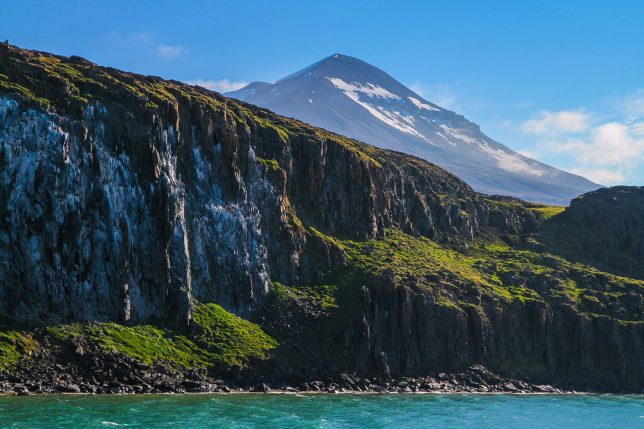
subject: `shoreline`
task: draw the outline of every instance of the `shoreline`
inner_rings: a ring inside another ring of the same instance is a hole
[[[644,394],[644,388],[636,384],[628,385],[617,383],[587,383],[582,380],[534,381],[500,375],[489,370],[481,365],[474,365],[457,372],[441,372],[419,376],[394,375],[390,376],[365,375],[343,372],[319,376],[315,378],[295,377],[284,378],[273,372],[243,372],[211,374],[204,370],[173,369],[163,365],[144,366],[128,360],[120,360],[111,364],[107,363],[91,368],[74,365],[43,365],[32,362],[10,373],[0,373],[0,395],[106,394],[213,394],[217,393],[332,394],[378,394],[395,393],[456,394]]]
[[[331,392],[309,391],[298,391],[272,390],[269,392],[261,392],[244,389],[237,389],[229,392],[219,391],[195,392],[170,392],[148,393],[100,393],[68,392],[44,393],[32,393],[28,395],[20,394],[13,392],[0,392],[0,398],[5,397],[34,396],[32,397],[68,396],[72,397],[81,396],[102,396],[113,397],[136,396],[168,396],[181,395],[196,396],[221,395],[225,396],[232,395],[256,395],[258,396],[267,395],[312,396],[347,395],[432,395],[440,396],[443,395],[460,395],[464,396],[468,395],[485,396],[595,396],[642,397],[644,400],[644,393],[623,393],[570,391],[554,392],[521,392],[501,391],[497,392],[435,391],[402,392],[390,391],[381,392],[371,391],[353,391]]]
[[[243,394],[304,395],[308,396],[319,395],[371,395],[394,394],[465,395],[618,395],[644,395],[644,389],[621,389],[609,390],[562,388],[549,385],[530,384],[520,381],[507,381],[501,386],[481,386],[477,388],[447,384],[434,388],[418,387],[424,385],[419,383],[409,385],[407,381],[395,381],[387,385],[373,385],[355,388],[339,385],[334,382],[326,383],[318,381],[296,385],[281,383],[227,383],[220,380],[198,383],[185,380],[172,387],[168,385],[124,386],[95,386],[84,384],[76,385],[36,386],[20,383],[16,383],[0,385],[0,396],[102,395],[176,395]],[[521,388],[516,387],[515,383],[521,384]]]

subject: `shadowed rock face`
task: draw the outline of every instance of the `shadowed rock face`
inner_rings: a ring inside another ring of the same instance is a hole
[[[585,263],[606,271],[635,278],[644,279],[644,187],[626,186],[620,186],[587,193],[573,200],[569,208],[559,215],[554,217],[544,224],[538,237],[546,246],[548,250],[567,258]]]
[[[131,324],[150,323],[190,333],[195,303],[217,303],[233,313],[256,321],[281,344],[272,358],[250,369],[260,376],[297,380],[349,371],[371,376],[426,375],[435,371],[457,371],[480,362],[501,373],[537,380],[604,383],[631,388],[642,385],[642,281],[609,275],[535,250],[528,252],[526,242],[538,240],[550,225],[567,231],[563,217],[588,224],[582,206],[611,189],[587,195],[544,225],[540,207],[514,199],[481,196],[452,174],[417,158],[369,146],[197,87],[101,67],[76,57],[66,58],[0,45],[0,315],[30,325],[99,320]],[[632,219],[621,221],[623,210],[610,215],[617,247],[637,259],[641,241],[624,246],[622,233],[637,226]],[[639,196],[619,193],[628,201]],[[592,252],[583,261],[595,261]]]
[[[456,311],[437,304],[430,295],[421,293],[415,288],[385,287],[381,284],[373,284],[362,289],[357,314],[345,332],[346,355],[350,365],[357,373],[375,376],[384,372],[394,375],[428,374],[434,371],[456,372],[476,363],[481,363],[504,374],[549,383],[567,383],[585,388],[602,386],[609,389],[624,386],[638,390],[644,381],[641,370],[644,333],[641,323],[624,323],[605,317],[580,317],[578,311],[563,303],[515,300],[510,304],[499,307],[497,303],[483,301],[484,313],[472,308]]]

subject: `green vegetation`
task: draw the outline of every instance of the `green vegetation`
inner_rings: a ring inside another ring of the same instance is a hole
[[[197,333],[194,337],[194,342],[209,351],[211,361],[219,365],[230,367],[234,365],[245,366],[253,359],[263,359],[267,357],[270,350],[277,346],[277,342],[265,333],[258,325],[236,316],[215,304],[204,304],[197,306],[193,315],[197,329]]]
[[[270,171],[284,171],[279,165],[276,159],[267,159],[259,157],[257,157],[257,160]]]
[[[541,215],[544,220],[550,219],[552,217],[564,211],[567,208],[564,206],[543,206],[539,207],[530,207],[530,210]]]
[[[256,116],[253,117],[254,121],[262,127],[274,131],[279,140],[287,144],[289,137],[288,131],[284,128],[267,119]]]
[[[571,262],[555,255],[527,250],[514,249],[493,243],[478,251],[482,258],[476,264],[482,271],[492,273],[499,277],[505,286],[512,290],[517,284],[530,290],[531,296],[544,300],[562,300],[575,307],[579,312],[594,315],[607,315],[623,321],[641,321],[641,310],[638,305],[629,304],[628,295],[644,295],[644,281],[609,274],[583,264]],[[518,290],[514,289],[513,295],[517,295]]]
[[[490,206],[493,209],[525,211],[529,211],[538,215],[542,220],[546,220],[564,211],[567,207],[563,206],[551,206],[528,202],[518,199],[509,197],[501,198],[496,198],[488,197],[484,199]]]
[[[35,96],[33,92],[27,88],[14,82],[11,82],[7,76],[3,74],[0,74],[0,92],[5,92],[18,94],[30,100],[36,104],[46,109],[50,106],[50,101],[44,98]]]
[[[62,341],[78,341],[85,340],[100,346],[108,353],[117,353],[125,355],[145,364],[160,362],[174,366],[191,368],[196,367],[208,367],[209,357],[208,353],[200,349],[186,337],[182,335],[176,335],[168,330],[149,325],[141,325],[128,327],[114,323],[106,323],[84,324],[77,323],[70,325],[59,325],[46,328],[49,334]]]
[[[273,282],[274,293],[278,300],[285,302],[290,300],[295,301],[305,301],[322,312],[329,314],[339,307],[336,297],[338,286],[332,284],[310,285],[303,285],[285,286],[278,282]]]
[[[38,347],[38,343],[27,334],[27,333],[14,330],[0,330],[0,371],[10,370],[14,368],[17,363],[22,359],[24,355],[29,355]]]
[[[257,325],[236,316],[215,304],[198,304],[194,312],[195,333],[177,332],[173,330],[151,325],[124,326],[114,323],[103,323],[60,325],[47,327],[46,332],[60,341],[81,344],[85,341],[100,346],[105,352],[124,355],[146,364],[160,363],[174,367],[227,369],[236,366],[245,367],[252,359],[265,359],[277,343]]]
[[[435,293],[439,303],[449,306],[457,305],[461,300],[459,296],[461,290],[474,287],[479,288],[485,293],[496,298],[508,300],[512,298],[511,291],[503,287],[498,278],[481,271],[476,266],[476,258],[441,245],[425,237],[414,237],[399,230],[389,230],[384,238],[373,239],[362,242],[348,241],[343,242],[349,264],[354,268],[374,276],[382,276],[387,272],[391,274],[396,283],[410,283]]]
[[[313,233],[322,237],[344,251],[346,259],[345,267],[331,279],[336,288],[331,289],[336,304],[340,310],[351,302],[356,286],[371,282],[377,284],[386,279],[393,285],[405,285],[422,289],[432,294],[438,304],[452,308],[479,307],[484,302],[508,303],[512,301],[563,301],[577,308],[579,312],[616,317],[622,320],[638,320],[641,316],[638,309],[625,303],[629,293],[644,294],[644,281],[606,274],[586,265],[570,262],[553,255],[513,248],[499,239],[479,243],[469,248],[447,247],[424,237],[415,237],[396,229],[388,230],[385,237],[362,241],[338,241],[313,229]]]

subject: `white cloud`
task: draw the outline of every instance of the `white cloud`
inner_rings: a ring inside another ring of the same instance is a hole
[[[644,118],[644,87],[628,94],[622,97],[619,97],[614,100],[614,103],[622,115],[626,117],[626,121],[631,122]]]
[[[439,84],[427,85],[417,81],[409,85],[410,89],[425,99],[443,108],[450,110],[461,110],[459,103],[458,98],[452,89],[448,84]]]
[[[627,123],[615,121],[609,122],[592,122],[591,115],[580,112],[563,111],[565,112],[540,112],[541,119],[526,121],[522,127],[523,132],[540,136],[537,146],[541,151],[566,157],[571,165],[569,170],[599,183],[608,185],[632,181],[644,167],[644,122]],[[562,113],[581,113],[579,117]]]
[[[160,44],[156,46],[155,52],[162,58],[170,60],[171,59],[178,59],[188,52],[183,46],[177,45],[168,45]]]
[[[545,142],[544,146],[557,153],[568,154],[574,157],[576,162],[586,165],[615,167],[624,170],[630,170],[644,163],[644,139],[638,129],[640,125],[630,126],[615,122],[611,122],[596,126],[582,139],[553,140]]]
[[[223,93],[237,90],[249,84],[247,82],[239,81],[232,81],[228,79],[216,80],[211,80],[195,79],[197,80],[187,81],[185,82],[191,85],[197,85],[206,88],[210,90],[219,92]]]
[[[150,42],[153,40],[153,36],[148,33],[140,32],[138,33],[131,33],[126,36],[126,38],[130,41],[138,43],[145,44]]]
[[[590,116],[582,111],[565,111],[553,112],[545,110],[538,113],[538,117],[524,122],[521,127],[522,131],[529,134],[540,135],[557,135],[571,133],[580,133],[586,131],[589,125]]]
[[[632,128],[633,134],[638,137],[644,137],[644,122],[639,122],[634,124],[633,123]]]
[[[529,158],[536,159],[537,159],[542,155],[538,150],[532,149],[520,149],[522,150],[517,150],[518,153]]]
[[[626,177],[620,172],[603,168],[572,168],[570,171],[575,174],[585,177],[596,183],[599,183],[605,185],[614,185],[618,184],[623,183]]]

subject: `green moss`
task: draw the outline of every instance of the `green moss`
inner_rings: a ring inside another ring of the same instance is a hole
[[[338,308],[338,303],[336,298],[338,286],[334,284],[304,285],[298,285],[286,286],[278,282],[273,282],[274,293],[279,300],[285,302],[292,300],[300,300],[305,301],[325,313],[329,314]]]
[[[281,170],[283,171],[279,165],[279,163],[274,159],[267,159],[259,157],[257,157],[257,160],[268,170],[277,171]]]
[[[59,325],[47,327],[45,332],[60,341],[69,342],[89,341],[102,347],[107,353],[122,354],[146,364],[161,363],[175,367],[228,369],[234,365],[245,366],[253,359],[264,359],[277,344],[272,338],[263,332],[259,326],[236,316],[215,304],[198,304],[194,312],[195,334],[189,334],[151,325],[124,326],[116,323],[104,323]]]
[[[362,242],[348,241],[343,242],[349,265],[366,273],[376,276],[382,276],[387,271],[391,272],[397,282],[414,284],[438,295],[437,302],[457,304],[458,300],[457,296],[464,282],[473,287],[480,288],[483,292],[501,299],[508,300],[512,298],[510,291],[503,287],[498,279],[478,269],[476,258],[443,246],[425,237],[414,237],[395,229],[388,230],[385,237]]]
[[[12,370],[25,355],[29,355],[38,347],[38,343],[24,332],[13,330],[0,330],[0,371]]]
[[[491,245],[483,247],[478,255],[480,259],[478,265],[481,270],[497,276],[513,296],[523,300],[527,297],[547,301],[563,301],[574,308],[580,313],[589,313],[612,317],[617,320],[632,321],[641,320],[641,308],[631,303],[628,298],[629,294],[641,295],[644,291],[644,281],[609,274],[579,263],[575,263],[550,254]],[[529,291],[529,297],[525,294]]]
[[[546,220],[564,211],[567,207],[563,206],[551,206],[528,202],[515,198],[499,199],[491,197],[483,198],[492,210],[498,210],[530,211],[538,215],[542,220]]]
[[[197,333],[194,337],[194,341],[210,353],[211,361],[220,365],[230,367],[234,365],[245,366],[253,359],[264,359],[268,357],[270,350],[277,346],[277,342],[263,331],[258,325],[238,317],[227,311],[217,304],[203,304],[197,306],[193,315],[195,324],[197,328]]]
[[[190,368],[199,367],[207,367],[210,362],[210,353],[198,347],[186,337],[182,335],[177,335],[171,331],[150,325],[141,325],[129,327],[113,323],[79,324],[53,326],[47,328],[47,332],[62,342],[81,338],[99,345],[108,353],[119,353],[133,358],[142,363],[150,364],[160,362],[175,366]]]
[[[342,250],[345,250],[344,244],[339,240],[331,236],[325,234],[313,227],[309,227],[307,230],[311,235],[321,239],[322,240],[332,246]]]
[[[550,219],[552,217],[564,211],[567,208],[564,206],[544,206],[540,207],[531,207],[530,210],[541,215],[544,220]]]
[[[256,116],[254,118],[257,123],[262,127],[269,129],[275,132],[275,134],[281,142],[287,143],[289,139],[288,131],[284,128],[280,126],[269,120]]]
[[[11,93],[15,93],[20,95],[26,98],[44,108],[49,108],[50,104],[49,100],[39,97],[35,96],[29,89],[16,83],[10,82],[6,80],[0,80],[0,91],[5,91]]]

